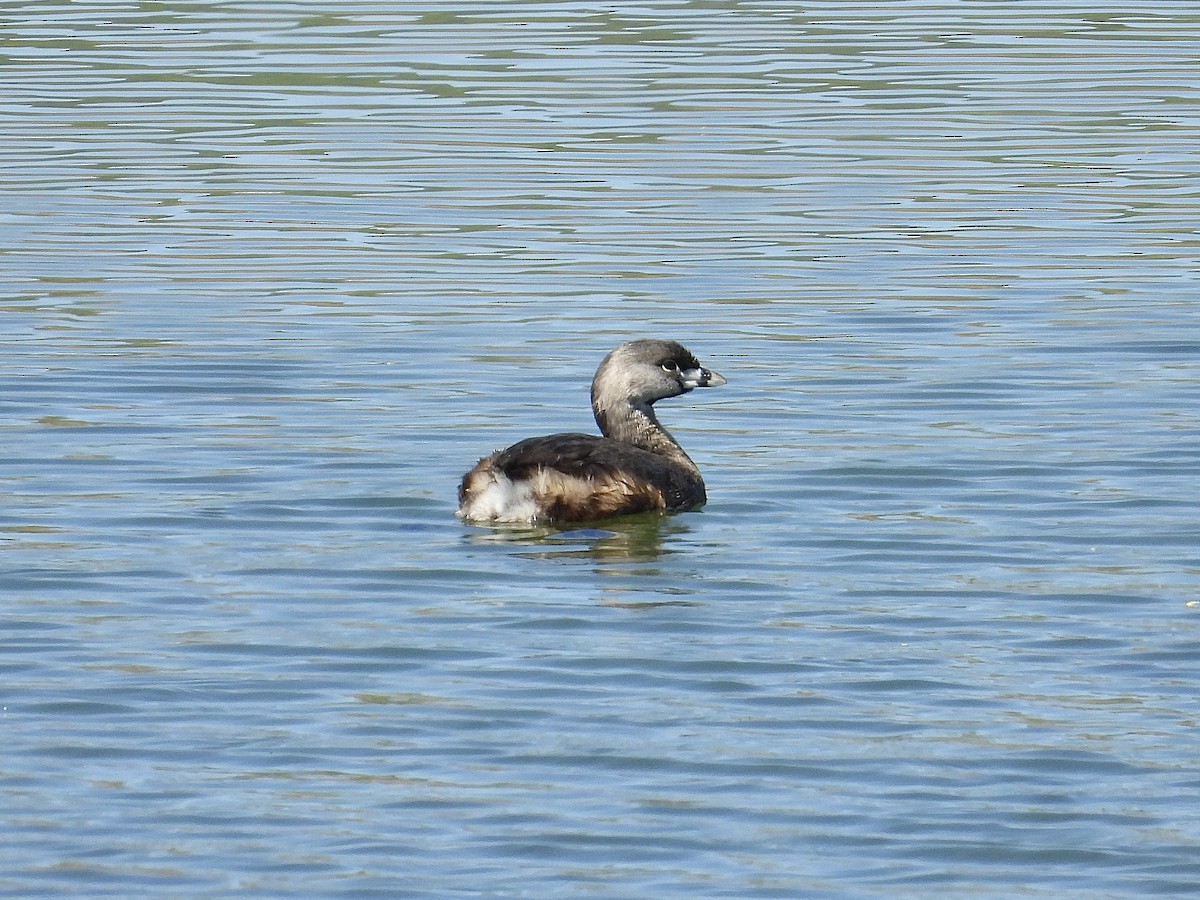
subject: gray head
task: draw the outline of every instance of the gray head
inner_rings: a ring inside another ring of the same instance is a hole
[[[699,387],[715,387],[726,383],[726,379],[717,373],[703,367],[692,353],[677,342],[652,339],[641,339],[623,343],[607,355],[600,365],[592,384],[592,399],[594,407],[607,407],[623,402],[638,407],[648,407],[658,400],[681,395]]]

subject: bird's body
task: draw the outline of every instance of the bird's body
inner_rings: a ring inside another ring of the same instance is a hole
[[[678,343],[668,341],[642,340],[623,343],[604,359],[592,384],[592,409],[603,436],[565,433],[527,439],[482,459],[462,478],[457,516],[469,521],[521,523],[534,522],[583,522],[651,510],[674,512],[697,508],[706,502],[705,486],[699,470],[671,435],[659,424],[652,407],[657,400],[686,393],[696,387],[710,387],[726,383],[722,376],[701,367],[695,357]]]

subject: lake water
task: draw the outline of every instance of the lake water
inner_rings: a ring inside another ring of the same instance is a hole
[[[0,892],[5,896],[524,896],[529,897],[1114,896],[1191,894],[1200,882],[1200,392],[1200,9],[1189,3],[746,2],[303,3],[9,3],[2,26],[0,506]],[[680,338],[730,384],[660,405],[662,417],[705,471],[711,501],[703,512],[557,532],[467,528],[453,518],[458,477],[481,455],[529,434],[592,428],[586,390],[597,361],[618,341],[642,334]]]

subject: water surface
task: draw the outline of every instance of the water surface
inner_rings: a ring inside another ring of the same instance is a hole
[[[9,895],[695,897],[1184,895],[1200,880],[1196,687],[1200,460],[1197,419],[1200,17],[1190,4],[1055,3],[1051,9],[933,1],[892,3],[657,2],[629,8],[570,2],[379,4],[40,4],[4,13],[0,239],[0,403],[2,728],[0,890]],[[632,519],[564,533],[462,527],[452,516],[457,478],[479,455],[533,433],[591,429],[586,383],[614,342],[644,333],[681,339],[731,383],[662,405],[661,415],[706,472],[711,503],[702,513]]]

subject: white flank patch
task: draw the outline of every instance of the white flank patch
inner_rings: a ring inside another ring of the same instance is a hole
[[[495,472],[491,483],[467,500],[456,514],[461,518],[472,521],[489,521],[519,523],[532,521],[538,513],[533,487],[529,482],[522,481],[515,483],[501,473]]]

